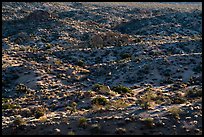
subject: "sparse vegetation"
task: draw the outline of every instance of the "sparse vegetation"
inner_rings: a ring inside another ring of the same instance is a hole
[[[79,60],[76,62],[76,66],[77,65],[81,67],[83,67],[85,64],[83,60]]]
[[[120,55],[122,59],[130,58],[132,56],[128,53],[124,53]]]
[[[115,133],[121,135],[126,133],[127,132],[125,128],[116,128],[116,129]]]
[[[143,121],[147,127],[151,127],[150,128],[154,126],[154,119],[150,117],[146,118],[144,118]]]
[[[182,111],[179,107],[175,106],[174,106],[170,108],[169,107],[168,112],[170,112],[171,115],[177,119],[179,118]]]
[[[44,3],[38,2],[30,3],[2,2],[2,9],[2,131],[2,135],[29,135],[33,134],[66,135],[105,135],[114,134],[123,135],[128,134],[133,135],[137,134],[148,135],[170,135],[174,134],[191,135],[202,135],[202,32],[202,4],[186,4],[155,2],[149,3],[121,2],[69,2],[50,2]]]
[[[163,97],[161,91],[153,91],[153,89],[152,89],[148,87],[149,88],[147,88],[143,91],[146,91],[146,93],[140,97],[141,98],[137,100],[136,103],[137,104],[139,104],[142,108],[147,110],[148,109],[154,106],[156,104],[154,103],[160,101],[161,104]]]
[[[77,111],[77,103],[75,102],[73,102],[70,104],[71,105],[66,108],[69,110],[70,110],[70,114],[72,114],[72,113]]]
[[[182,104],[186,102],[186,99],[181,97],[174,97],[172,100],[172,104]]]
[[[20,106],[19,105],[8,103],[4,103],[6,104],[2,104],[2,109],[11,109],[20,108]]]
[[[75,132],[74,131],[70,131],[66,134],[69,135],[75,135]]]
[[[45,109],[41,107],[40,107],[36,109],[35,108],[34,114],[35,118],[41,118],[39,117],[44,116],[45,112]]]
[[[87,124],[87,119],[84,117],[83,117],[79,119],[79,126],[85,128],[87,127],[88,123]]]
[[[26,124],[26,122],[23,118],[19,117],[16,117],[14,121],[13,120],[13,124],[17,126],[21,126]]]
[[[195,87],[191,89],[188,89],[186,92],[186,97],[193,98],[198,97],[202,97],[202,89],[200,89]]]
[[[91,134],[99,134],[101,131],[101,126],[98,124],[93,124],[92,126],[91,124],[91,129],[90,130]]]
[[[99,96],[95,98],[91,101],[92,104],[103,105],[104,106],[108,104],[108,101],[105,97]]]
[[[131,93],[133,91],[128,88],[124,86],[120,85],[118,86],[116,86],[112,88],[112,90],[120,94]]]
[[[119,99],[114,102],[110,104],[112,106],[116,108],[116,109],[120,108],[124,108],[128,106],[128,103],[124,102],[126,101],[122,99]]]

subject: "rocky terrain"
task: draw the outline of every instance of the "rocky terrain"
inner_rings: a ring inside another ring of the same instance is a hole
[[[112,2],[103,3],[97,2],[54,2],[2,2],[2,135],[91,135],[95,134],[110,135],[114,134],[127,135],[202,135],[202,4],[178,4],[164,3],[120,2],[116,3]]]

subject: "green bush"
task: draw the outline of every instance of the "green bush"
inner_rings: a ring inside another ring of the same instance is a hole
[[[35,114],[35,118],[41,118],[39,117],[44,116],[45,112],[45,109],[41,108],[37,108],[35,111],[34,116]]]
[[[26,121],[22,118],[21,117],[17,117],[13,122],[14,125],[19,126],[27,124],[26,123]]]
[[[7,104],[2,104],[2,109],[10,109],[19,108],[19,105],[14,104],[10,104],[6,103]]]
[[[99,92],[100,88],[104,85],[99,84],[95,84],[92,88],[92,90],[97,92],[98,90]]]
[[[182,104],[186,102],[186,99],[185,98],[177,97],[175,98],[173,98],[171,102],[173,103],[171,104]]]
[[[169,107],[168,111],[172,116],[176,118],[176,119],[180,117],[180,115],[182,112],[181,108],[178,107],[178,106],[174,106],[170,108]]]
[[[197,97],[202,97],[202,89],[195,88],[187,90],[186,95],[186,97],[194,98]]]
[[[79,126],[85,128],[86,127],[88,123],[87,124],[87,119],[83,117],[84,118],[80,118],[79,121]]]
[[[144,123],[145,121],[145,125],[148,127],[153,127],[154,125],[154,119],[150,117],[146,118],[144,118],[143,121]]]
[[[112,90],[120,94],[127,93],[131,93],[133,91],[128,88],[124,86],[120,85],[118,86],[116,86],[112,88]]]
[[[130,58],[131,56],[132,55],[128,53],[124,53],[120,55],[122,59]]]
[[[78,60],[76,64],[76,65],[81,66],[81,67],[85,65],[84,61],[80,60]]]
[[[108,104],[108,100],[104,97],[98,97],[94,98],[91,102],[93,104],[99,105],[103,105],[103,106]]]

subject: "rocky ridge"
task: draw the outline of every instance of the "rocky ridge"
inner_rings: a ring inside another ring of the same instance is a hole
[[[193,5],[187,10],[182,8],[178,10],[167,4],[167,8],[160,8],[155,4],[152,9],[148,6],[141,7],[111,3],[111,6],[105,6],[100,3],[78,3],[72,2],[64,3],[34,2],[30,3],[18,2],[2,2],[2,9],[2,130],[3,134],[102,134],[153,134],[157,135],[164,134],[202,134],[202,14],[202,10]]]

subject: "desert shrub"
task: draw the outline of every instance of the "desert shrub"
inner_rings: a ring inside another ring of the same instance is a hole
[[[11,109],[20,108],[20,106],[15,104],[5,103],[6,104],[2,104],[2,109]]]
[[[130,58],[131,56],[132,55],[128,53],[124,53],[120,55],[122,59]]]
[[[26,123],[26,122],[23,118],[19,117],[16,117],[14,121],[13,122],[14,125],[19,126],[27,124]]]
[[[144,101],[146,102],[141,103],[140,106],[141,107],[146,110],[150,108],[151,106],[150,102]]]
[[[62,61],[60,60],[56,60],[54,63],[57,65],[61,65],[62,63]]]
[[[116,129],[115,133],[121,135],[126,133],[126,129],[124,128],[116,128]]]
[[[34,112],[34,114],[35,118],[41,118],[39,117],[44,116],[45,112],[45,109],[41,107],[37,108]]]
[[[73,102],[70,104],[71,105],[66,108],[69,110],[70,110],[70,114],[72,114],[72,113],[77,111],[77,103],[75,102]]]
[[[147,109],[146,110],[155,105],[155,102],[160,102],[161,104],[163,97],[161,91],[157,91],[157,94],[156,91],[154,93],[153,90],[150,88],[148,88],[146,93],[140,97],[141,98],[137,100],[136,103],[140,105],[143,109]]]
[[[186,99],[181,97],[176,97],[174,98],[173,98],[171,102],[173,103],[171,104],[182,104],[186,102]]]
[[[101,126],[98,124],[93,124],[92,126],[91,124],[91,129],[90,130],[91,134],[96,134],[100,133],[101,129]]]
[[[31,117],[33,115],[30,109],[28,108],[22,108],[20,112],[20,115],[24,117]]]
[[[186,93],[186,97],[194,98],[197,97],[202,97],[202,89],[196,88],[192,88],[194,89],[188,89]]]
[[[98,110],[98,112],[102,110],[104,107],[103,105],[95,104],[93,104],[91,108],[93,109],[90,109],[94,112],[97,112]],[[109,109],[110,107],[110,105],[106,105],[105,108],[105,109]]]
[[[79,126],[84,128],[88,125],[87,120],[87,119],[83,117],[84,118],[80,118],[79,121]]]
[[[124,100],[120,99],[116,100],[115,102],[111,103],[111,105],[117,108],[124,108],[128,106],[128,105]]]
[[[52,45],[48,43],[47,45],[46,43],[46,49],[50,49],[52,46]]]
[[[103,85],[99,84],[95,84],[92,89],[92,90],[101,94],[110,95],[115,95],[115,92],[111,91],[110,87],[108,86]]]
[[[6,103],[10,101],[10,98],[2,98],[2,103]]]
[[[80,60],[79,59],[76,63],[76,65],[83,67],[85,65],[84,61]]]
[[[137,43],[141,42],[141,38],[136,38],[135,37],[134,42]]]
[[[28,90],[27,86],[23,84],[18,84],[18,86],[17,84],[15,88],[17,92],[21,92],[26,93]]]
[[[178,106],[174,106],[170,108],[169,107],[168,112],[170,112],[170,114],[176,118],[180,118],[179,117],[182,111]]]
[[[75,135],[75,132],[74,131],[70,131],[66,134],[71,135]]]
[[[98,90],[99,92],[100,88],[104,85],[100,84],[95,84],[92,88],[92,90],[97,92]]]
[[[144,118],[143,121],[147,127],[153,127],[154,125],[154,119],[150,117],[146,118]]]
[[[91,102],[92,104],[103,105],[104,106],[108,104],[108,100],[104,97],[98,97],[94,98]]]
[[[112,88],[112,90],[120,94],[129,93],[131,93],[133,91],[128,88],[124,86],[120,85],[118,86],[116,86]]]

